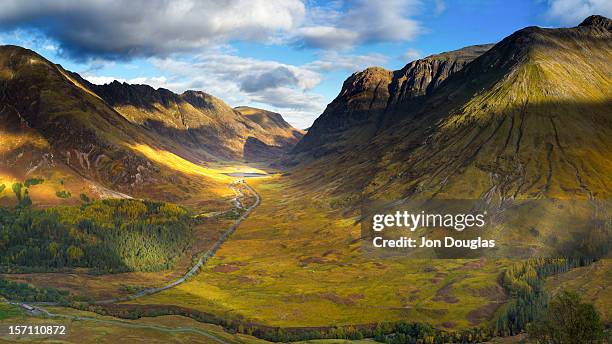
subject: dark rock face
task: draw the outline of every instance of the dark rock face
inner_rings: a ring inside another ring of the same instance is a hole
[[[587,17],[580,25],[579,23],[579,27],[586,26],[595,26],[604,28],[608,30],[612,30],[612,20],[603,16],[599,15],[594,15]]]
[[[337,149],[336,144],[342,146],[342,134],[370,136],[382,127],[386,115],[404,106],[410,101],[429,94],[451,75],[462,69],[465,65],[488,50],[493,45],[477,45],[441,54],[430,56],[410,63],[400,70],[390,71],[377,67],[370,68],[352,75],[344,82],[341,92],[328,106],[324,112],[315,122],[303,139],[296,146],[292,152],[297,153],[312,151],[319,155]],[[348,134],[348,130],[357,132]]]
[[[418,60],[411,62],[402,69],[393,73],[393,82],[391,83],[389,92],[391,95],[390,106],[396,106],[408,100],[429,94],[451,75],[459,71],[467,64],[490,49],[494,45],[490,44],[471,46],[461,49],[445,53],[434,55]]]

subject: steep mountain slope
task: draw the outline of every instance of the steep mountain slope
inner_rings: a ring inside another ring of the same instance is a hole
[[[30,51],[16,46],[0,46],[0,141],[0,184],[8,185],[35,176],[42,177],[48,181],[38,189],[51,204],[58,200],[55,193],[66,189],[75,192],[105,196],[122,196],[127,195],[175,201],[192,198],[215,199],[215,193],[208,191],[225,189],[222,185],[227,178],[220,172],[201,166],[209,162],[246,159],[253,161],[266,161],[286,152],[301,138],[302,132],[292,127],[282,119],[281,115],[252,108],[243,108],[246,114],[231,108],[221,100],[203,92],[192,91],[176,94],[168,90],[116,82],[105,85],[95,85]]]
[[[1,46],[0,54],[0,129],[2,144],[0,167],[3,182],[22,181],[26,178],[40,176],[47,180],[43,187],[56,188],[72,187],[72,191],[98,194],[109,193],[108,188],[135,196],[148,196],[170,200],[182,199],[206,189],[210,191],[222,185],[224,178],[197,166],[190,170],[189,162],[170,152],[165,148],[169,143],[162,138],[147,132],[118,113],[71,74],[32,51],[14,46]],[[54,191],[50,189],[51,199],[55,198]],[[194,174],[199,174],[201,179],[194,178]]]
[[[323,151],[324,155],[309,164],[301,165],[304,179],[330,182],[337,194],[362,192],[364,197],[392,199],[414,197],[506,199],[511,198],[607,198],[611,195],[612,171],[612,36],[609,19],[596,16],[587,19],[579,27],[563,29],[546,29],[531,27],[520,30],[505,39],[420,97],[391,97],[391,105],[398,98],[397,105],[382,107],[385,102],[364,95],[361,103],[352,94],[369,94],[363,90],[376,90],[376,84],[392,79],[391,74],[378,71],[366,87],[356,81],[372,75],[371,69],[352,76],[346,81],[342,91],[294,150],[297,157]],[[377,105],[367,107],[359,113],[360,120],[352,121],[355,104],[365,104],[366,99]],[[370,130],[371,139],[364,141],[362,136],[352,134]],[[312,172],[321,170],[323,166],[334,169],[313,177]],[[333,137],[338,138],[340,145],[326,143]],[[387,90],[368,93],[386,96]],[[417,94],[428,87],[417,87]],[[372,129],[373,118],[378,124]],[[384,119],[380,120],[383,107]]]
[[[395,163],[385,164],[367,191],[377,192],[402,186],[403,196],[414,195],[448,197],[459,195],[470,198],[491,197],[492,193],[502,199],[519,197],[540,198],[574,197],[607,199],[611,193],[612,145],[612,82],[610,64],[612,60],[612,35],[608,24],[594,23],[589,19],[579,27],[568,29],[544,29],[532,27],[521,30],[505,39],[454,76],[415,112],[403,118],[385,134],[380,136],[379,147],[386,147],[399,138],[402,142],[386,152],[382,161],[402,161],[402,167]]]
[[[433,92],[446,78],[459,70],[469,62],[489,49],[493,45],[477,45],[445,53],[430,56],[410,63],[400,70],[394,71],[389,71],[379,67],[373,67],[352,75],[344,82],[341,92],[314,123],[309,132],[298,144],[293,151],[297,153],[309,153],[320,156],[332,151],[342,150],[346,143],[354,141],[365,141],[381,128],[385,119],[385,114],[399,110],[407,101],[421,98]]]

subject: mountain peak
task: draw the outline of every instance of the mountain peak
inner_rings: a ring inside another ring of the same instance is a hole
[[[587,26],[593,26],[602,27],[609,30],[612,30],[612,20],[604,16],[598,15],[592,15],[588,17],[581,23],[578,26],[582,27]]]

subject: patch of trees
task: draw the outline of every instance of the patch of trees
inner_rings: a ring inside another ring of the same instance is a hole
[[[32,202],[29,193],[29,188],[32,186],[42,184],[44,181],[44,179],[38,178],[28,178],[23,183],[19,182],[14,183],[11,185],[11,189],[13,192],[18,202],[17,207],[26,207],[31,206]],[[6,187],[5,184],[0,184],[0,194],[4,191]]]
[[[71,193],[64,190],[59,190],[61,191],[56,191],[56,195],[59,199],[60,198],[66,199],[71,197]]]
[[[20,203],[15,209],[0,208],[0,268],[5,271],[46,271],[77,267],[91,268],[98,272],[155,271],[172,267],[188,247],[192,234],[190,216],[184,208],[175,205],[141,200],[113,200],[91,201],[80,206],[63,206],[46,209],[34,209],[22,201],[27,198],[27,190],[22,190],[26,184],[17,183],[12,186],[16,194],[21,196]]]
[[[143,317],[154,317],[164,315],[179,315],[191,318],[198,321],[221,326],[233,333],[239,333],[249,335],[272,342],[286,342],[322,339],[336,339],[357,340],[367,338],[373,338],[379,342],[396,344],[405,343],[468,343],[481,342],[491,338],[495,335],[492,329],[482,328],[474,328],[461,331],[449,332],[437,329],[428,324],[403,322],[390,322],[374,324],[320,327],[290,327],[286,328],[267,326],[246,321],[240,317],[230,318],[221,317],[216,315],[172,305],[139,305],[131,304],[89,305],[81,303],[71,305],[76,308],[127,319],[137,319]]]
[[[502,275],[502,283],[507,294],[513,298],[504,307],[497,320],[496,327],[496,332],[502,336],[514,335],[525,331],[528,324],[542,318],[548,306],[550,299],[544,288],[545,279],[550,276],[568,271],[573,268],[587,265],[593,263],[593,258],[538,258],[512,264]]]
[[[52,288],[38,288],[26,283],[15,282],[7,280],[0,279],[0,295],[8,300],[28,302],[61,302],[67,300],[68,296],[69,296],[67,291],[62,291]]]

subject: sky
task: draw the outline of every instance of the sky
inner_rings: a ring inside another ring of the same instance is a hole
[[[0,44],[14,44],[29,48],[96,84],[118,81],[166,88],[178,93],[188,90],[200,90],[221,98],[231,106],[254,106],[281,113],[286,120],[298,128],[308,128],[339,92],[343,82],[351,74],[371,66],[399,69],[412,60],[474,44],[493,43],[526,26],[557,27],[575,26],[590,14],[600,14],[612,18],[612,1],[608,0],[349,0],[53,0],[3,0],[0,15]]]

